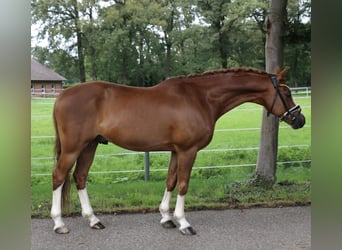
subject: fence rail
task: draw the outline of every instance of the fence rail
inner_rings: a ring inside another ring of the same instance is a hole
[[[247,148],[231,148],[211,149],[203,149],[199,151],[199,153],[216,152],[240,151],[258,150],[260,148],[256,147],[249,147]],[[102,158],[120,156],[138,155],[142,155],[146,153],[144,152],[118,152],[120,153],[108,154],[97,154],[96,153],[95,158]],[[298,145],[286,145],[278,146],[278,149],[288,148],[301,147],[308,147],[311,145],[304,144],[300,144]],[[48,157],[32,157],[31,160],[54,160],[54,156],[50,156]],[[148,153],[152,154],[168,154],[171,152],[167,151],[155,151],[151,152]]]
[[[219,132],[236,131],[247,131],[260,130],[260,128],[235,128],[231,129],[215,129],[215,133]],[[49,135],[45,136],[45,135],[43,136],[31,136],[31,139],[48,139],[55,138],[55,136],[53,135]],[[291,129],[291,127],[287,126],[279,126],[279,129]],[[305,128],[309,128],[312,126],[306,125]]]
[[[209,166],[195,167],[194,165],[193,170],[212,169],[233,168],[240,167],[255,167],[256,165],[255,163],[252,163],[248,164],[236,164],[221,166]],[[132,170],[134,169],[130,170],[120,170],[100,171],[90,171],[89,174],[92,175],[110,174],[129,173],[141,173],[145,172],[145,169],[138,169]],[[282,164],[301,163],[309,163],[312,161],[309,159],[307,160],[287,161],[281,162],[277,162],[277,164],[284,165]],[[169,168],[164,168],[160,169],[151,169],[148,171],[153,172],[167,172]],[[31,174],[31,176],[51,176],[51,173],[38,173],[36,174]],[[145,179],[146,181],[146,177],[145,175]]]
[[[119,170],[97,171],[90,171],[89,174],[107,174],[130,173],[138,173],[145,172],[145,180],[148,181],[150,177],[150,172],[156,172],[167,171],[167,168],[157,169],[150,169],[149,154],[169,154],[169,151],[159,151],[155,152],[124,152],[113,154],[99,155],[95,155],[95,157],[112,157],[125,155],[129,156],[130,155],[138,155],[145,154],[145,162],[144,169]],[[206,166],[198,167],[194,166],[192,170],[209,169],[219,169],[226,168],[243,167],[247,167],[256,166],[256,163],[250,163],[246,164],[236,164],[221,166]],[[238,148],[216,149],[204,149],[199,151],[199,153],[224,152],[231,151],[239,151],[258,150],[258,147],[251,147],[249,148]],[[277,164],[304,163],[308,163],[312,161],[309,159],[305,159],[303,160],[288,161],[282,162],[277,162]],[[308,147],[311,145],[303,144],[298,145],[288,145],[278,146],[279,149],[287,148],[302,147]],[[32,173],[30,177],[37,176],[50,176],[52,173]],[[33,157],[32,160],[53,160],[53,157]]]

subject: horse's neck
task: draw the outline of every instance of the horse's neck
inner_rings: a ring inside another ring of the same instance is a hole
[[[225,113],[243,103],[248,102],[252,102],[263,105],[263,96],[267,88],[265,84],[265,76],[261,76],[257,74],[240,75],[236,75],[232,73],[222,76],[213,76],[204,80],[207,82],[204,84],[199,81],[199,85],[203,88],[205,94],[217,119]]]

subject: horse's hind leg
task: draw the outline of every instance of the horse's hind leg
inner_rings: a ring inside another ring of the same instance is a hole
[[[77,160],[76,167],[73,175],[77,186],[79,199],[81,204],[82,212],[82,216],[88,219],[90,224],[91,228],[96,229],[101,229],[105,228],[103,224],[100,221],[94,214],[92,207],[90,203],[86,187],[86,182],[89,170],[94,158],[95,153],[98,143],[95,139],[94,141],[90,142],[87,147],[83,150]]]
[[[162,218],[160,222],[163,227],[166,228],[175,228],[176,226],[174,222],[172,221],[172,217],[169,212],[169,204],[172,196],[172,192],[176,185],[177,181],[177,156],[176,152],[172,152],[169,165],[167,181],[166,182],[166,187],[162,201],[159,207],[159,210],[161,214]]]
[[[51,216],[54,221],[54,231],[57,233],[64,234],[69,232],[68,228],[65,226],[61,216],[62,214],[61,208],[62,206],[62,192],[63,186],[68,179],[68,174],[74,163],[76,161],[77,155],[76,153],[64,153],[62,152],[58,160],[55,168],[53,172],[53,192],[51,212]]]

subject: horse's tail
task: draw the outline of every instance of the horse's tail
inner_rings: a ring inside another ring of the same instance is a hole
[[[69,176],[70,171],[71,170],[69,170],[66,176],[64,184],[62,190],[62,209],[64,213],[69,213],[70,209],[70,174]],[[55,160],[55,164],[57,164],[59,160],[61,152],[61,145],[60,138],[58,130],[57,122],[55,114],[55,112],[53,112],[53,119],[55,130],[55,143],[54,148]]]
[[[56,163],[58,162],[61,152],[61,146],[59,134],[58,129],[57,122],[55,114],[55,112],[53,112],[53,119],[55,131],[55,140],[54,151]]]
[[[65,214],[69,214],[70,210],[70,182],[70,177],[69,172],[71,171],[69,170],[67,175],[65,179],[65,181],[62,190],[62,210]]]

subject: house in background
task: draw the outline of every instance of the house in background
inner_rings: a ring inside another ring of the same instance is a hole
[[[55,97],[62,92],[63,88],[63,82],[67,79],[50,69],[36,61],[35,59],[31,58],[31,97]]]

